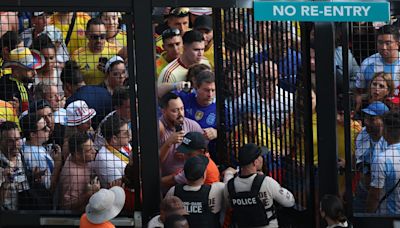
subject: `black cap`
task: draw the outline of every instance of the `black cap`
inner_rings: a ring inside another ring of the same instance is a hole
[[[193,27],[195,30],[204,29],[210,31],[213,29],[213,25],[212,18],[210,16],[206,15],[202,15],[197,17],[194,22]]]
[[[244,166],[249,164],[256,160],[259,156],[265,154],[268,149],[265,147],[260,147],[253,143],[249,143],[247,144],[246,144],[242,147],[239,150],[238,158],[240,167],[241,166]]]
[[[43,109],[46,107],[52,108],[51,107],[51,105],[46,100],[40,99],[42,100],[38,100],[31,102],[33,103],[30,103],[28,112],[31,113],[36,113],[36,111]]]
[[[202,155],[199,155],[192,157],[187,160],[186,161],[184,165],[184,171],[186,179],[190,181],[195,181],[199,179],[204,176],[204,173],[207,167],[209,160],[206,156]]]
[[[198,132],[190,132],[186,134],[183,139],[181,145],[178,146],[176,150],[179,152],[184,153],[189,153],[198,150],[207,148],[207,144],[206,139],[203,134],[202,134]]]

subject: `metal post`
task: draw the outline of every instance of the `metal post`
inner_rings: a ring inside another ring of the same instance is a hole
[[[341,39],[342,43],[343,75],[343,101],[344,111],[345,149],[345,158],[346,164],[345,168],[346,188],[346,193],[345,193],[347,201],[346,205],[347,209],[347,217],[352,217],[353,213],[353,209],[352,178],[352,167],[351,140],[351,110],[352,112],[351,106],[349,82],[349,23],[342,23],[342,34]]]
[[[307,202],[307,206],[309,213],[309,219],[314,222],[309,224],[309,228],[316,227],[315,214],[315,186],[313,160],[313,153],[314,149],[313,142],[313,134],[317,134],[313,130],[312,115],[311,88],[311,74],[310,51],[310,40],[309,29],[310,25],[306,23],[301,23],[301,30],[302,50],[303,54],[302,59],[302,80],[304,84],[304,94],[305,92],[304,101],[304,149],[306,157],[305,162],[305,168],[306,182],[303,184],[307,184],[306,188]]]
[[[317,116],[318,152],[318,164],[319,186],[319,196],[322,196],[326,194],[337,194],[338,192],[337,152],[336,107],[336,79],[334,63],[334,45],[335,41],[334,36],[334,28],[333,23],[315,23],[315,30],[316,76],[317,104]]]
[[[150,218],[150,216],[159,211],[159,205],[161,196],[160,191],[160,176],[159,165],[158,142],[158,132],[157,105],[156,93],[154,49],[152,18],[152,1],[141,1],[133,0],[133,7],[135,26],[135,55],[141,57],[135,59],[138,90],[139,129],[142,172],[143,209],[142,216],[143,226]]]

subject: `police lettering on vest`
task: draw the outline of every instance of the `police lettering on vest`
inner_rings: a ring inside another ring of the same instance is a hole
[[[233,211],[233,215],[232,219],[234,224],[238,225],[240,227],[246,227],[263,226],[268,225],[270,221],[276,218],[273,206],[265,210],[264,204],[259,197],[259,191],[264,180],[265,176],[263,175],[256,175],[253,181],[250,191],[244,192],[236,192],[234,184],[234,179],[231,179],[228,183],[228,190],[231,203]],[[273,215],[268,218],[267,211],[272,211]]]
[[[232,202],[233,206],[250,205],[256,205],[257,203],[257,199],[254,197],[250,197],[252,198],[235,199],[232,199]]]
[[[195,213],[199,214],[203,213],[202,204],[202,202],[185,202],[183,203],[185,208],[189,214]]]

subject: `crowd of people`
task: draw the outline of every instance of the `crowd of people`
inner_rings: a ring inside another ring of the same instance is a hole
[[[285,165],[294,160],[301,167],[305,164],[304,143],[304,95],[301,64],[301,42],[298,23],[238,23],[237,18],[225,15],[223,38],[223,76],[214,72],[213,20],[211,8],[155,8],[154,30],[156,86],[159,102],[158,123],[161,194],[165,197],[161,203],[159,215],[150,220],[149,227],[227,227],[232,224],[242,227],[279,227],[274,201],[285,207],[292,207],[299,192],[290,193],[292,184],[285,176]],[[133,165],[132,132],[138,126],[132,126],[131,104],[137,105],[131,97],[129,82],[126,25],[120,12],[0,12],[0,210],[45,209],[68,210],[83,213],[81,225],[106,223],[124,208],[128,211],[133,209],[133,186],[141,180],[130,175]],[[352,151],[354,172],[353,190],[355,211],[396,215],[400,209],[400,164],[397,146],[400,142],[399,81],[399,29],[397,23],[375,27],[377,53],[365,58],[355,54],[356,40],[348,53],[353,109],[351,120]],[[344,200],[345,180],[342,172],[345,165],[343,85],[343,49],[338,35],[335,56],[337,87],[337,118],[339,198],[329,196],[321,201],[321,216],[331,225],[348,226],[340,201]],[[311,94],[314,166],[318,167],[316,92],[314,86]],[[227,167],[216,148],[218,137],[226,137],[232,167]],[[223,98],[224,110],[217,111],[216,98],[216,81],[225,78],[219,98]],[[315,82],[315,67],[314,32],[311,28],[311,81]],[[115,204],[117,213],[104,215],[96,210]],[[218,132],[217,113],[226,131]],[[270,177],[268,170],[277,168],[283,171]],[[102,205],[104,197],[111,203]]]

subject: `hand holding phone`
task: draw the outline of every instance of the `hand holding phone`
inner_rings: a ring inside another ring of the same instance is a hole
[[[105,66],[108,60],[106,57],[99,57],[98,63],[98,67],[97,67],[100,71],[105,72]]]

